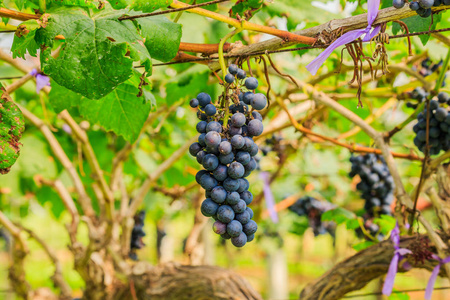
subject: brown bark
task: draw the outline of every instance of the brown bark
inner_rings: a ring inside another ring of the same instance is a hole
[[[148,299],[157,300],[189,300],[193,299],[200,300],[212,299],[217,300],[236,300],[240,299],[257,300],[262,300],[262,298],[250,285],[245,279],[232,271],[218,267],[210,266],[191,266],[172,263],[154,267],[144,262],[140,262],[133,266],[131,278],[129,284],[120,286],[114,293],[114,299],[133,299],[132,292],[134,290],[137,299],[144,300]]]
[[[391,241],[387,240],[359,252],[355,255],[338,264],[332,269],[327,272],[314,282],[306,286],[300,294],[300,299],[305,300],[326,300],[339,299],[349,292],[359,290],[371,281],[381,276],[384,276],[387,272],[394,253],[394,249]],[[413,268],[424,268],[431,271],[437,263],[437,261],[425,259],[423,263],[414,261],[410,255],[406,258]],[[401,239],[400,247],[405,248],[414,249],[414,243],[417,239],[417,235],[412,237],[405,237]],[[399,263],[398,272],[406,272],[407,270],[403,268],[403,261]],[[434,246],[430,246],[429,249],[420,249],[430,251],[436,254],[436,250]],[[448,244],[450,238],[441,234],[441,238]],[[440,276],[445,276],[445,272],[442,268]],[[419,238],[427,238],[426,235],[420,235]]]

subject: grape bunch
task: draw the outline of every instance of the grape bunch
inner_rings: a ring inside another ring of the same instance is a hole
[[[430,110],[428,140],[430,148],[430,155],[437,155],[442,150],[446,151],[450,149],[450,111],[439,104],[444,105],[450,102],[448,94],[444,92],[442,92],[437,95],[437,100],[430,100],[429,106]],[[423,111],[419,113],[417,117],[418,123],[413,126],[413,131],[417,134],[414,139],[414,143],[421,152],[425,151],[427,136],[426,125],[427,127],[427,110],[425,106]]]
[[[253,212],[248,206],[253,201],[253,196],[249,190],[249,183],[246,177],[257,168],[257,162],[255,158],[259,149],[252,137],[262,135],[263,130],[262,115],[256,111],[266,108],[267,100],[263,94],[253,92],[258,86],[258,80],[253,77],[247,77],[245,71],[233,64],[228,67],[229,72],[225,77],[225,92],[214,105],[211,98],[207,93],[201,93],[194,99],[190,100],[190,106],[198,109],[197,116],[200,121],[196,127],[199,134],[198,141],[190,146],[189,151],[203,167],[196,175],[196,180],[205,190],[206,199],[202,202],[201,211],[204,216],[214,218],[213,231],[225,239],[231,239],[232,244],[237,247],[242,247],[248,242],[252,241],[257,228],[256,222],[252,220]],[[234,102],[229,107],[229,113],[227,109],[228,101]]]
[[[352,178],[359,174],[361,180],[356,187],[362,193],[362,197],[365,201],[364,208],[368,214],[365,219],[369,219],[377,215],[383,214],[387,215],[391,215],[391,208],[390,206],[394,198],[393,192],[394,186],[394,181],[391,175],[383,157],[375,154],[369,153],[369,154],[357,156],[353,156],[349,159],[352,165],[349,175]]]
[[[316,236],[328,233],[334,237],[335,231],[336,226],[334,222],[322,222],[321,218],[323,213],[333,208],[332,204],[327,202],[321,201],[309,196],[304,196],[306,197],[299,198],[294,204],[289,207],[289,210],[295,213],[300,216],[306,216],[308,219],[309,225],[313,230],[315,236]]]
[[[133,228],[132,230],[130,244],[130,250],[129,257],[133,260],[138,260],[136,250],[143,248],[145,245],[142,239],[142,238],[146,235],[143,229],[145,218],[145,211],[141,211],[135,215],[134,218],[135,223]]]
[[[416,11],[416,12],[420,17],[425,18],[429,17],[432,13],[431,7],[435,6],[436,7],[442,5],[450,5],[450,0],[419,0],[417,1],[413,1],[409,2],[409,6],[411,10]],[[398,9],[403,8],[406,2],[406,0],[393,0],[393,6]]]

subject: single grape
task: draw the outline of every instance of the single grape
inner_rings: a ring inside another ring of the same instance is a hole
[[[228,177],[227,172],[228,167],[224,165],[219,165],[213,172],[213,176],[216,180],[221,181],[223,181]]]
[[[238,237],[232,237],[231,240],[232,244],[236,247],[243,247],[247,242],[247,235],[244,233],[242,231]]]
[[[227,196],[227,191],[221,186],[217,186],[211,190],[211,199],[215,202],[219,204],[220,204],[224,203]]]
[[[217,213],[219,208],[220,208],[218,204],[212,201],[211,199],[207,198],[202,203],[201,208],[201,212],[204,216],[209,217],[210,217],[216,214]]]
[[[197,123],[196,128],[197,132],[202,133],[206,133],[206,128],[208,124],[206,121],[199,121],[201,122]]]
[[[257,79],[253,77],[250,77],[245,80],[245,85],[247,89],[251,90],[255,90],[258,86],[258,81]]]
[[[203,160],[203,159],[207,153],[208,152],[203,151],[199,151],[196,156],[196,159],[199,164],[202,164]]]
[[[197,172],[195,176],[196,181],[199,185],[200,183],[200,179],[203,175],[208,174],[209,176],[209,172],[208,172],[205,170],[201,170]]]
[[[240,235],[242,232],[243,227],[241,223],[240,222],[236,220],[232,220],[231,222],[227,224],[226,228],[226,232],[232,237],[236,237]]]
[[[206,191],[210,191],[215,187],[218,185],[218,181],[208,173],[203,175],[200,178],[199,183]]]
[[[230,84],[234,82],[235,80],[235,79],[234,75],[230,74],[226,74],[225,79],[226,82]]]
[[[223,183],[223,187],[229,192],[233,192],[238,190],[239,188],[239,181],[235,179],[229,177],[225,179]]]
[[[236,76],[238,79],[242,79],[246,78],[246,72],[243,70],[242,69],[238,69]]]
[[[252,100],[254,96],[254,93],[250,92],[246,92],[245,94],[244,92],[243,99],[241,100],[240,98],[241,102],[242,100],[245,104],[250,105]]]
[[[227,224],[223,223],[219,221],[215,221],[213,225],[213,231],[217,234],[221,235],[227,232]]]
[[[257,93],[253,98],[251,104],[252,107],[257,110],[261,110],[265,108],[267,104],[267,101],[266,96],[260,93]]]
[[[239,183],[239,189],[236,191],[239,193],[241,193],[247,190],[248,190],[249,186],[249,183],[247,179],[243,178],[240,178],[238,179]]]
[[[206,134],[204,133],[203,133],[199,135],[198,139],[198,143],[203,147],[205,147],[206,146],[205,139]]]
[[[247,242],[250,242],[254,240],[255,235],[253,234],[249,235],[247,235]]]
[[[218,220],[222,222],[227,224],[231,222],[234,218],[235,214],[233,210],[230,206],[226,205],[221,205],[217,210],[217,216]]]
[[[250,172],[256,169],[257,167],[257,163],[255,159],[253,157],[252,159],[249,163],[244,166],[245,170]]]
[[[227,141],[222,141],[219,145],[218,149],[221,155],[227,155],[231,153],[232,151],[232,144]]]
[[[241,213],[245,212],[246,207],[246,203],[243,199],[239,200],[236,204],[232,206],[233,211],[236,213]]]
[[[250,213],[249,214],[251,220],[252,219],[254,215],[253,210],[249,207],[247,205],[246,212]]]
[[[250,235],[255,233],[257,230],[257,225],[255,221],[251,220],[248,223],[243,226],[243,231],[246,235]]]
[[[249,205],[253,200],[253,194],[249,191],[245,191],[241,193],[240,194],[240,198],[245,201],[246,205]]]
[[[206,133],[213,131],[220,133],[222,132],[222,126],[219,122],[213,121],[212,121],[208,123],[206,127]]]
[[[394,7],[398,9],[402,8],[405,4],[405,0],[393,0],[393,7]]]
[[[192,144],[191,144],[189,148],[189,153],[193,156],[195,157],[199,151],[201,151],[203,147],[199,144],[201,143],[196,142]]]
[[[444,103],[448,101],[449,99],[449,98],[448,94],[444,92],[440,92],[438,95],[438,102],[440,103]],[[449,1],[450,3],[450,0]]]
[[[236,161],[240,163],[245,166],[247,164],[251,161],[251,156],[248,152],[242,151],[238,151],[236,155]]]
[[[435,100],[431,100],[429,104],[430,111],[431,109],[432,111],[437,109],[439,106],[439,102]]]
[[[229,73],[233,75],[236,75],[238,71],[239,68],[238,67],[236,64],[231,64],[228,68]]]
[[[213,171],[214,170],[218,167],[219,163],[219,159],[213,154],[208,154],[203,158],[202,163],[203,167],[207,170],[209,171]]]
[[[219,133],[215,131],[209,131],[205,136],[205,142],[207,146],[214,148],[214,147],[218,147],[221,142],[221,137]]]
[[[239,221],[242,225],[243,225],[247,224],[250,220],[251,219],[249,214],[247,210],[242,213],[235,214],[235,220]],[[245,208],[247,209],[247,207]]]
[[[209,105],[206,105],[204,110],[207,115],[209,116],[213,116],[215,115],[217,111],[216,107],[212,104],[207,104]]]
[[[198,99],[195,98],[190,100],[190,106],[193,108],[197,108],[199,104],[199,103]]]
[[[249,154],[253,157],[257,155],[259,150],[259,148],[255,143],[252,147],[252,148],[249,153],[251,153]]]
[[[239,135],[239,137],[242,133],[242,129],[243,128],[239,127],[230,126],[228,131],[231,136]]]
[[[232,163],[235,157],[234,153],[232,152],[227,155],[219,155],[219,159],[220,163],[224,165],[228,165],[228,164]]]
[[[233,162],[229,165],[228,170],[228,176],[234,179],[241,178],[243,175],[245,171],[245,169],[243,165],[241,163],[237,162]]]
[[[197,95],[197,100],[199,101],[199,105],[202,107],[204,107],[209,104],[211,103],[211,96],[206,93],[203,92]]]
[[[236,113],[232,115],[230,121],[231,121],[231,125],[235,127],[241,127],[245,124],[246,120],[246,118],[244,114],[242,113]]]
[[[432,12],[431,8],[426,9],[422,8],[420,8],[417,10],[417,14],[423,18],[429,18],[427,17],[431,16]]]
[[[262,134],[264,128],[262,122],[256,119],[252,119],[248,124],[248,133],[253,136],[258,136]]]
[[[240,135],[234,135],[231,139],[231,144],[234,149],[241,149],[245,144],[245,139]]]
[[[434,3],[434,0],[420,0],[418,1],[420,6],[425,9],[428,9],[432,7]],[[393,0],[395,1],[397,0]]]
[[[441,107],[436,110],[435,115],[436,119],[440,122],[444,122],[446,118],[448,113],[446,109],[442,107]]]
[[[409,6],[411,10],[416,11],[420,8],[420,6],[418,2],[410,2]]]
[[[226,201],[228,205],[233,205],[237,204],[240,200],[240,196],[238,192],[232,192],[227,194]]]
[[[263,120],[263,119],[260,113],[256,111],[253,111],[252,114],[253,118],[256,119],[257,119],[262,122]]]

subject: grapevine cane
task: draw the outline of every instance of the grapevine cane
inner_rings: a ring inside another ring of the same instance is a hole
[[[364,29],[360,29],[351,31],[346,33],[336,40],[324,51],[309,64],[306,67],[312,75],[316,75],[318,70],[326,60],[333,51],[338,47],[352,42],[360,37],[365,34],[365,36],[363,39],[364,42],[369,41],[380,32],[381,27],[380,25],[376,26],[371,32],[373,22],[374,22],[377,16],[380,4],[380,0],[368,0],[368,12],[367,16],[368,26]]]
[[[412,253],[409,249],[402,248],[401,249],[399,245],[400,241],[400,232],[399,227],[397,221],[396,225],[392,231],[391,236],[391,240],[394,246],[394,255],[391,261],[385,281],[383,287],[382,291],[383,295],[390,296],[392,292],[394,282],[398,267],[398,262],[402,259],[404,255]]]

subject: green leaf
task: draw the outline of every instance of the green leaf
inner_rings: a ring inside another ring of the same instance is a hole
[[[121,9],[125,8],[132,9],[136,11],[141,11],[145,13],[153,12],[154,11],[160,8],[168,7],[173,1],[171,0],[119,0],[115,1],[109,1],[109,2],[114,9]]]
[[[352,246],[352,248],[356,250],[357,251],[359,251],[367,248],[377,243],[373,241],[363,241],[365,242],[358,243]]]
[[[182,32],[181,25],[170,21],[165,16],[157,16],[150,18],[139,18],[135,20],[140,26],[142,36],[145,40],[145,45],[152,58],[165,62],[169,61],[176,56],[179,48]]]
[[[99,7],[101,3],[99,2],[101,1],[89,0],[50,0],[49,2],[52,4],[56,5],[71,6],[77,6],[81,7],[94,8],[94,9]]]
[[[408,294],[407,293],[403,293],[397,292],[398,293],[393,293],[387,298],[390,300],[409,300],[410,298]],[[396,291],[395,288],[394,291]]]
[[[431,24],[431,16],[427,18],[423,18],[417,15],[412,17],[407,18],[402,20],[408,27],[410,33],[422,32],[424,31],[435,30],[436,26],[440,21],[443,15],[440,14],[433,14],[433,24]],[[425,46],[430,38],[430,34],[419,35],[419,37],[423,45]],[[402,31],[402,28],[396,23],[394,23],[392,30],[394,34],[396,34]]]
[[[147,72],[151,73],[151,57],[136,29],[131,21],[118,21],[118,17],[123,15],[124,11],[102,12],[95,14],[91,19],[84,10],[71,8],[60,8],[53,11],[46,27],[38,30],[36,36],[38,43],[42,45],[41,58],[42,70],[59,84],[90,99],[100,99],[113,91],[116,87],[130,78],[133,72],[132,66],[134,61],[140,61],[146,68]],[[53,41],[57,35],[65,36],[65,42],[61,48],[61,52],[56,59],[51,56]]]
[[[343,208],[339,207],[336,208],[328,211],[322,214],[322,221],[333,221],[339,224],[355,219],[355,214]]]
[[[15,4],[16,4],[17,8],[19,11],[23,9],[24,5],[24,2],[25,4],[26,0],[14,0]]]
[[[72,92],[61,86],[52,83],[52,88],[49,96],[51,104],[57,112],[74,107],[78,107],[80,114],[89,121],[93,123],[97,123],[103,127],[108,131],[112,131],[119,135],[123,136],[128,141],[133,142],[137,139],[150,111],[151,107],[155,100],[151,92],[145,89],[142,97],[136,97],[139,92],[138,86],[140,81],[139,75],[135,74],[131,79],[117,87],[113,92],[98,100],[93,101],[73,92]]]
[[[396,224],[396,220],[393,216],[385,215],[380,215],[380,218],[375,218],[374,221],[375,224],[379,225],[380,229],[380,231],[383,235],[387,235],[395,226]]]
[[[37,51],[39,47],[35,40],[35,35],[37,30],[40,26],[36,20],[29,20],[24,22],[19,25],[20,31],[21,36],[20,37],[16,34],[14,34],[14,38],[13,43],[11,50],[13,53],[13,58],[19,57],[25,60],[25,55],[27,51],[32,56],[37,57]]]

